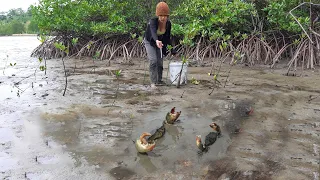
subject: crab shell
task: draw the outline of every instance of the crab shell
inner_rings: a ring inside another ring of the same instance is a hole
[[[200,146],[202,142],[201,141],[201,135],[197,135],[196,138],[196,142],[197,146]]]
[[[213,123],[209,125],[212,129],[216,130],[217,126],[217,124],[215,123]]]
[[[181,111],[179,112],[175,112],[175,113],[171,115],[172,120],[176,121],[179,117],[181,113]]]
[[[139,139],[137,139],[135,145],[138,152],[143,153],[149,152],[153,150],[156,144],[154,143],[156,142],[143,144],[143,142]]]
[[[178,119],[181,113],[181,110],[180,112],[170,113],[172,112],[168,113],[167,114],[166,119],[167,123],[172,124]]]
[[[135,145],[138,152],[143,153],[148,152],[153,150],[155,146],[155,142],[150,143],[149,144],[145,138],[147,136],[151,136],[151,134],[146,132],[142,133],[142,134],[138,140],[137,138]]]

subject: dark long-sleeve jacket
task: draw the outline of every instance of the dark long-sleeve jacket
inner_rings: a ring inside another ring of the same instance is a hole
[[[147,41],[149,41],[152,46],[157,47],[156,44],[156,40],[158,40],[162,41],[163,45],[164,45],[162,49],[163,53],[163,55],[167,55],[168,54],[167,49],[167,45],[172,45],[171,38],[171,23],[169,19],[167,20],[166,25],[166,30],[164,34],[159,36],[157,35],[158,23],[158,17],[154,18],[152,18],[148,23],[147,28],[145,32],[144,37]]]

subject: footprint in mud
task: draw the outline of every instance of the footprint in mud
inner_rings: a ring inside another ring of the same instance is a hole
[[[229,106],[228,103],[225,107],[227,110],[227,116],[224,117],[220,116],[216,117],[212,119],[214,122],[219,120],[221,121],[222,119],[223,123],[223,126],[225,126],[226,131],[231,135],[237,134],[241,132],[243,127],[241,127],[242,122],[244,122],[253,112],[252,102],[251,102],[247,100],[241,100],[243,101],[233,102]]]

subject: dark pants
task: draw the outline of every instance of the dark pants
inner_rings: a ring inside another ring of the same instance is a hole
[[[155,83],[154,84],[161,82],[159,81],[162,81],[163,65],[163,58],[161,58],[161,53],[159,48],[157,47],[153,47],[150,43],[150,42],[145,39],[144,40],[144,45],[146,49],[149,62],[150,62],[149,70],[151,83]]]

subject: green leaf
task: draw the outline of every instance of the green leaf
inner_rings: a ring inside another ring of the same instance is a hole
[[[75,46],[78,42],[78,38],[73,38],[72,41],[72,45]]]
[[[116,77],[120,77],[121,73],[122,70],[117,70],[115,74],[116,74]]]
[[[41,66],[39,67],[40,71],[45,71],[46,69],[46,67],[45,66]]]
[[[220,50],[223,51],[224,50],[222,46],[223,45],[219,45]]]
[[[216,73],[213,78],[214,78],[215,82],[218,78],[218,75]]]
[[[182,62],[184,64],[188,63],[187,62],[187,60],[185,56],[181,56]]]

